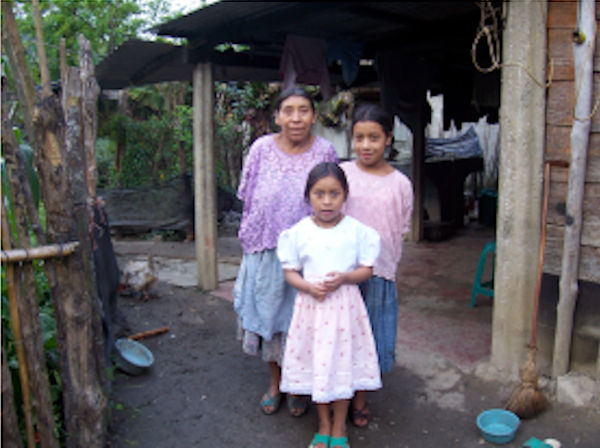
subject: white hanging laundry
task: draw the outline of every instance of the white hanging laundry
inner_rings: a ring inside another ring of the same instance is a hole
[[[401,121],[399,117],[395,115],[394,120],[393,134],[394,138],[393,147],[398,153],[395,158],[397,160],[411,160],[412,156],[413,139],[413,135],[409,127]]]
[[[444,130],[443,129],[443,96],[442,94],[431,96],[431,93],[428,89],[427,94],[427,100],[432,110],[431,117],[431,123],[427,126],[428,132],[428,137],[433,138],[442,138]]]

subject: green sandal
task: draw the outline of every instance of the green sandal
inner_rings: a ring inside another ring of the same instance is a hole
[[[266,398],[260,402],[262,412],[266,415],[271,415],[275,413],[279,409],[281,401],[281,392],[274,396],[271,396],[268,390],[265,394]],[[267,411],[266,407],[273,408],[268,410]]]
[[[333,448],[337,447],[342,448],[350,448],[347,437],[338,437],[340,438],[331,437],[330,440],[329,444],[329,448]]]
[[[325,435],[319,434],[318,432],[314,435],[313,439],[308,447],[309,448],[315,448],[317,444],[321,443],[325,445],[327,447],[329,447],[330,437],[329,435]]]

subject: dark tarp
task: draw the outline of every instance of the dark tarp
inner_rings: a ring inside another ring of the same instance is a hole
[[[158,186],[106,190],[97,192],[102,197],[107,213],[111,218],[111,227],[124,233],[146,232],[152,230],[176,230],[187,231],[193,229],[193,198],[189,176],[177,178]]]

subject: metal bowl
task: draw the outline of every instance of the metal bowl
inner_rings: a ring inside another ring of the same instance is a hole
[[[136,341],[125,338],[116,339],[115,346],[117,355],[116,358],[116,364],[118,368],[132,375],[138,375],[146,371],[154,362],[154,357],[151,351],[142,344]]]

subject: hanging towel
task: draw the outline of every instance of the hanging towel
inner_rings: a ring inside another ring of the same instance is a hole
[[[297,83],[311,85],[319,85],[324,99],[329,99],[331,95],[331,90],[329,76],[327,68],[326,43],[324,39],[292,35],[288,35],[285,42],[280,64],[280,74],[283,79],[283,89],[290,87]]]

